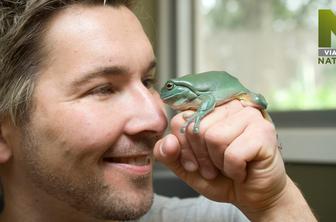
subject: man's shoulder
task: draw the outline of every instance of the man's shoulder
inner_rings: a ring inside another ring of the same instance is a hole
[[[153,205],[149,212],[140,219],[139,222],[149,222],[153,221],[158,222],[173,221],[177,222],[188,221],[195,221],[193,222],[201,221],[203,222],[208,221],[215,222],[219,221],[238,222],[248,221],[244,215],[234,206],[230,204],[224,203],[220,203],[209,200],[205,197],[201,196],[194,198],[188,198],[182,199],[175,197],[167,197],[159,195],[155,195]]]

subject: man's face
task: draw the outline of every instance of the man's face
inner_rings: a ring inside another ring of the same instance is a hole
[[[149,84],[154,74],[154,56],[151,46],[138,21],[127,8],[73,6],[56,15],[49,24],[45,37],[45,44],[48,57],[37,81],[33,99],[35,105],[29,122],[24,128],[19,144],[14,151],[21,174],[50,196],[94,217],[108,219],[125,219],[138,217],[148,210],[152,201],[152,183],[151,179],[152,163],[152,148],[167,126],[166,119],[159,96]]]

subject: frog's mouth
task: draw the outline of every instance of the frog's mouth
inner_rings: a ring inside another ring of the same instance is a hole
[[[175,97],[177,95],[170,95],[163,97],[161,95],[161,99],[165,101],[167,101]]]
[[[181,93],[169,94],[165,96],[161,95],[160,98],[165,101],[168,101],[175,97],[176,97],[184,92],[179,92]]]

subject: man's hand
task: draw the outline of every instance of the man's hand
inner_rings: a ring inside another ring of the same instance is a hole
[[[276,218],[276,212],[282,212],[290,200],[288,195],[301,194],[287,176],[278,146],[276,131],[272,123],[264,119],[260,111],[251,107],[245,107],[238,101],[232,101],[217,108],[200,122],[200,134],[193,134],[192,129],[192,123],[184,134],[180,134],[180,128],[185,122],[184,117],[189,111],[178,114],[171,121],[171,134],[158,141],[154,149],[154,155],[177,175],[195,190],[212,200],[232,203],[238,207],[249,217],[258,220],[262,218]],[[303,212],[296,212],[301,216]]]

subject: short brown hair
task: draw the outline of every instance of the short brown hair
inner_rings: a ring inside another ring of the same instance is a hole
[[[43,61],[44,53],[42,41],[47,23],[53,15],[67,7],[74,4],[93,5],[106,4],[114,7],[123,6],[131,8],[133,1],[127,0],[33,0],[1,0],[0,3],[0,121],[9,116],[15,125],[20,125],[28,119],[32,101],[32,97],[34,89],[34,84],[37,77]]]

